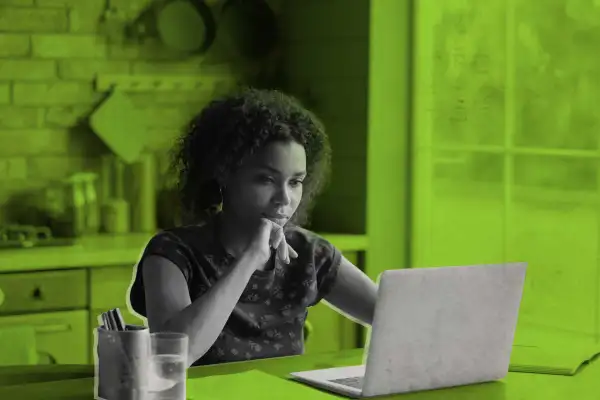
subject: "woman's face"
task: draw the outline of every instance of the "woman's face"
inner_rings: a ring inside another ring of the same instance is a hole
[[[261,217],[265,217],[282,226],[286,224],[296,211],[302,198],[303,188],[302,183],[306,176],[306,154],[303,146],[294,141],[284,142],[270,142],[256,153],[246,159],[241,167],[227,179],[224,195],[224,203],[223,210],[229,217],[233,217],[241,224],[245,226],[253,226]]]

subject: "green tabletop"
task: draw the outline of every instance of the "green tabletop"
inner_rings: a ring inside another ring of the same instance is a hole
[[[393,398],[423,400],[484,399],[489,400],[506,399],[547,400],[558,399],[596,400],[600,398],[600,362],[593,361],[581,369],[575,376],[565,376],[524,373],[510,373],[503,381],[454,388],[408,394],[382,398]],[[92,366],[56,366],[55,372],[46,379],[61,379],[51,381],[32,383],[23,383],[23,378],[18,378],[17,373],[23,373],[26,369],[13,369],[3,380],[4,386],[0,387],[0,399],[15,399],[20,398],[29,400],[44,399],[93,399],[94,382]],[[338,353],[299,356],[190,368],[188,376],[192,379],[208,376],[229,374],[256,369],[285,379],[290,372],[313,369],[355,365],[360,363],[362,358],[362,348]],[[246,391],[264,391],[262,399],[269,400],[268,390],[263,389],[258,381],[253,387],[240,389],[240,394]],[[37,368],[37,378],[43,379],[43,368]],[[11,374],[16,381],[10,383],[6,377]],[[62,375],[57,371],[62,368]]]

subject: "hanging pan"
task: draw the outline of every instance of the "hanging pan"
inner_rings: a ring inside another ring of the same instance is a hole
[[[202,0],[169,0],[158,8],[156,16],[156,26],[160,39],[166,46],[182,52],[194,53],[198,52],[203,53],[207,51],[215,40],[216,32],[216,23],[212,12],[209,6]]]

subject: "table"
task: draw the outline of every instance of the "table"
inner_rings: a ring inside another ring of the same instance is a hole
[[[518,373],[510,373],[503,381],[446,389],[384,397],[380,399],[429,400],[506,400],[563,400],[567,399],[588,400],[600,400],[600,361],[594,360],[580,370],[578,374],[570,377],[564,376]],[[286,377],[290,372],[311,369],[356,365],[360,363],[362,358],[362,348],[335,353],[287,357],[191,368],[188,373],[190,379],[214,375],[223,375],[255,369],[280,377]],[[65,373],[63,377],[56,370],[51,377],[52,381],[32,383],[11,384],[5,380],[5,386],[0,387],[0,399],[50,400],[55,399],[68,400],[93,399],[94,382],[92,366],[65,366]],[[269,400],[268,391],[264,395],[264,400]],[[80,378],[83,374],[89,377]]]

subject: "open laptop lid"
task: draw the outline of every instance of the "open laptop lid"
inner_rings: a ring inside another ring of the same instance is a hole
[[[379,279],[379,296],[367,349],[366,372],[363,388],[363,396],[373,396],[453,386],[500,379],[507,374],[514,335],[522,295],[527,263],[506,263],[508,264],[392,270],[383,272]]]

